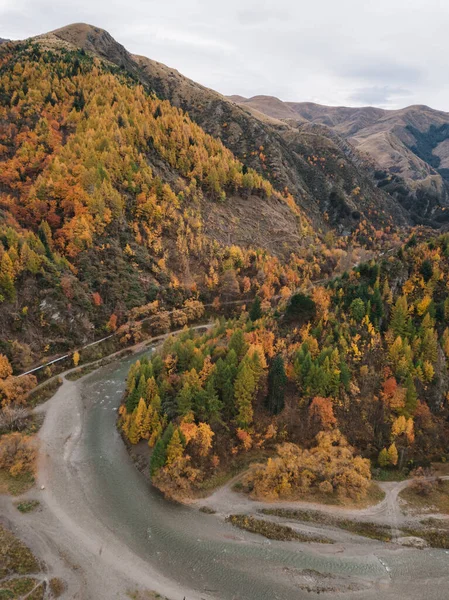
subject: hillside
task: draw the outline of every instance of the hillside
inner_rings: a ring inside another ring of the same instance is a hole
[[[198,298],[209,304],[217,297],[232,300],[261,291],[267,300],[350,263],[353,242],[378,243],[384,234],[407,220],[389,197],[375,189],[352,149],[342,139],[316,129],[297,134],[294,129],[260,122],[217,94],[148,59],[132,56],[103,30],[78,24],[25,42],[2,43],[0,54],[0,325],[5,333],[0,350],[8,356],[17,372],[25,369],[45,353],[48,358],[110,331],[126,321],[132,309],[156,301],[165,309],[180,307],[187,298]],[[330,226],[351,236],[331,242],[323,235]]]
[[[417,222],[423,219],[432,219],[437,222],[447,220],[441,207],[446,207],[449,202],[449,172],[448,167],[449,113],[434,110],[426,106],[412,106],[399,110],[387,110],[371,107],[352,108],[323,106],[312,103],[283,102],[277,98],[266,96],[257,96],[248,99],[231,96],[232,100],[241,106],[296,125],[301,129],[305,122],[327,127],[350,142],[362,156],[367,157],[373,164],[376,171],[375,175],[378,185],[395,197]]]
[[[379,190],[360,159],[354,159],[353,152],[349,155],[340,147],[343,141],[323,130],[313,135],[298,131],[277,119],[268,119],[257,109],[244,110],[218,93],[188,79],[175,70],[153,60],[131,54],[102,29],[83,24],[74,24],[41,37],[51,44],[57,44],[62,40],[72,47],[81,48],[124,68],[136,78],[151,88],[160,98],[167,99],[174,105],[181,108],[208,133],[222,141],[245,165],[261,173],[281,192],[287,187],[298,204],[317,228],[335,227],[339,233],[352,231],[364,218],[377,227],[392,225],[404,225],[408,223],[408,215],[391,197]]]
[[[381,260],[365,263],[327,284],[314,286],[308,294],[294,294],[275,311],[262,307],[256,298],[249,311],[229,321],[221,320],[202,335],[190,330],[166,341],[159,351],[134,363],[129,371],[126,396],[120,410],[119,425],[132,446],[144,439],[153,450],[150,463],[153,484],[169,496],[177,498],[201,493],[226,475],[251,461],[258,460],[243,480],[244,488],[258,499],[310,500],[337,503],[339,499],[362,499],[369,492],[370,465],[378,469],[409,471],[418,465],[425,466],[447,455],[448,416],[449,298],[446,284],[449,271],[449,235],[444,235],[427,242],[412,237],[399,251]],[[354,448],[364,459],[354,457]]]
[[[175,308],[191,297],[210,302],[217,296],[237,299],[242,291],[249,296],[265,284],[267,297],[320,273],[317,263],[325,248],[290,194],[276,192],[265,178],[241,163],[221,142],[207,134],[181,110],[156,97],[148,87],[136,82],[126,71],[51,38],[32,43],[4,44],[0,54],[0,325],[3,333],[0,350],[8,356],[17,370],[23,369],[44,352],[51,356],[125,322],[131,309],[156,300],[163,306]],[[330,269],[338,258],[327,260]]]

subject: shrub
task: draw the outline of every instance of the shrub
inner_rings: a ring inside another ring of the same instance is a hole
[[[0,412],[0,431],[19,431],[23,430],[26,426],[27,420],[29,415],[29,411],[25,407],[19,406],[7,406],[2,410]]]
[[[36,453],[34,443],[32,439],[17,432],[4,435],[0,438],[0,469],[6,469],[14,477],[22,473],[32,471],[34,467],[34,462]]]
[[[332,431],[320,432],[316,437],[316,446],[309,450],[303,449],[292,443],[284,443],[278,447],[278,457],[268,459],[267,464],[255,464],[246,476],[244,482],[255,498],[279,498],[290,497],[317,491],[328,493],[335,493],[339,496],[360,499],[366,496],[371,477],[370,470],[370,461],[354,455],[353,449],[338,429]]]

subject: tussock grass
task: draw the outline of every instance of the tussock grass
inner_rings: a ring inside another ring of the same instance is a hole
[[[29,501],[24,501],[17,504],[16,505],[17,508],[20,512],[25,513],[32,512],[36,510],[40,505],[40,502],[37,500],[27,500]]]
[[[407,508],[418,511],[435,512],[440,512],[444,514],[449,514],[449,480],[436,480],[432,482],[428,493],[423,494],[412,484],[403,490],[399,495],[401,499],[407,501]]]
[[[389,526],[337,517],[329,514],[313,510],[287,509],[260,509],[262,514],[270,515],[306,523],[310,523],[339,528],[354,534],[389,543],[392,539],[391,530]]]
[[[269,539],[284,541],[312,542],[333,544],[334,542],[328,538],[297,532],[290,527],[269,521],[255,518],[251,516],[239,514],[227,516],[226,521],[239,528],[247,531],[261,535]]]

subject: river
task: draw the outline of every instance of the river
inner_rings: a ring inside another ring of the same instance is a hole
[[[313,582],[317,572],[325,575],[326,586],[346,590],[345,594],[325,593],[321,597],[349,597],[355,599],[377,598],[381,591],[382,598],[439,600],[449,596],[447,579],[448,555],[445,551],[404,549],[365,541],[344,547],[340,544],[327,545],[274,542],[236,529],[214,515],[207,515],[194,508],[167,502],[134,467],[115,425],[117,410],[123,393],[127,371],[131,363],[138,358],[134,355],[99,370],[76,384],[81,392],[82,403],[80,433],[68,459],[73,464],[72,476],[78,478],[83,488],[83,501],[99,521],[133,553],[170,581],[176,582],[181,590],[194,590],[201,596],[225,600],[285,600],[310,598],[311,594],[305,589],[309,580]],[[441,584],[448,591],[442,596]]]

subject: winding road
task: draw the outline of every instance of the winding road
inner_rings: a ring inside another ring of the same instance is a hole
[[[124,389],[126,373],[137,354],[110,364],[76,381],[65,380],[54,396],[44,405],[45,419],[39,434],[40,440],[37,487],[27,495],[40,500],[40,513],[20,514],[7,496],[0,496],[0,510],[16,531],[49,566],[49,577],[59,575],[69,584],[63,597],[87,600],[125,599],[136,590],[153,590],[173,600],[294,600],[312,597],[310,591],[321,591],[320,597],[368,600],[382,598],[388,600],[440,600],[449,595],[448,553],[441,550],[428,549],[423,551],[375,542],[347,534],[335,537],[336,544],[309,544],[274,542],[239,530],[224,522],[223,515],[248,509],[247,500],[224,488],[202,503],[222,501],[223,514],[205,515],[195,507],[182,506],[165,501],[134,467],[115,426],[116,414]],[[367,509],[375,518],[375,511],[388,511],[388,503],[395,490],[381,505]]]

